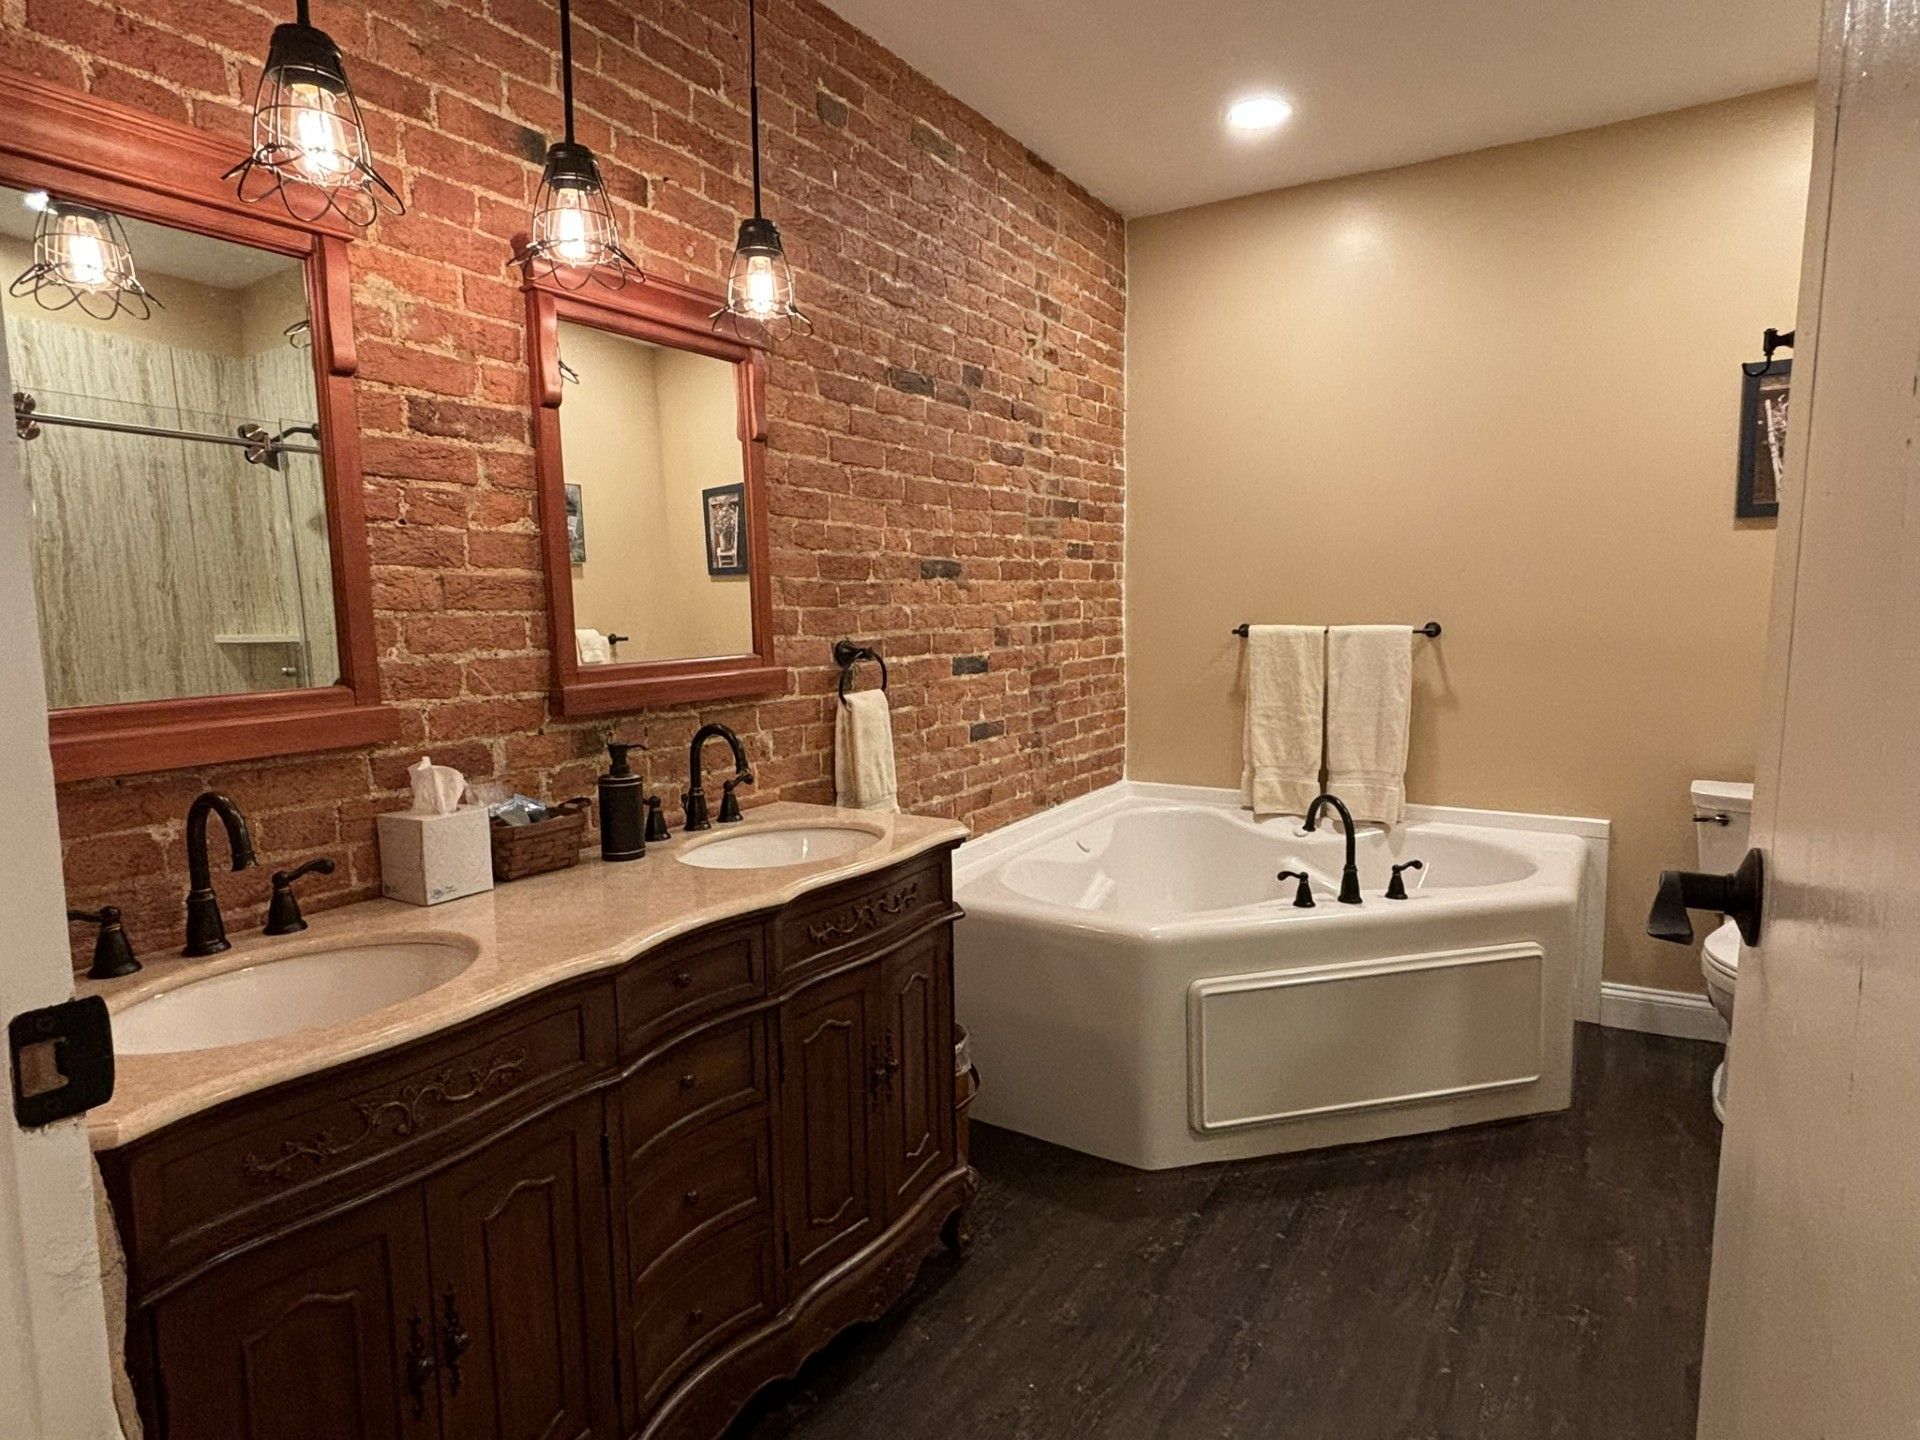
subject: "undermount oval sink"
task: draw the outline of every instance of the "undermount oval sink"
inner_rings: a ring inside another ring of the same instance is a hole
[[[876,843],[880,837],[867,830],[849,826],[804,826],[787,828],[755,830],[707,840],[680,853],[677,858],[684,864],[701,868],[726,869],[770,868],[808,864],[847,857]]]
[[[471,947],[449,942],[411,941],[360,945],[293,955],[185,982],[135,1002],[111,1016],[115,1052],[133,1054],[193,1051],[263,1040],[356,1018],[427,992],[461,974],[476,956]]]

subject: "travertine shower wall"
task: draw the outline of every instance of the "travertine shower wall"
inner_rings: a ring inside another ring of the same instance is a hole
[[[49,700],[56,707],[332,683],[338,676],[323,491],[316,457],[288,453],[280,470],[248,464],[235,447],[47,425],[22,452],[22,466],[34,499],[36,579]],[[288,345],[283,326],[303,312],[296,274],[292,293],[270,280],[244,290],[216,290],[150,274],[148,284],[167,293],[166,325],[152,329],[73,323],[71,312],[45,314],[10,300],[4,325],[15,387],[33,393],[41,411],[225,436],[248,421],[274,431],[315,420],[311,353]]]

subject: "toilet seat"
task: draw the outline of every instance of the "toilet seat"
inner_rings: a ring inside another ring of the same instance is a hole
[[[1717,981],[1731,991],[1737,983],[1742,942],[1736,922],[1729,920],[1722,923],[1706,940],[1702,952],[1702,974],[1710,981]]]

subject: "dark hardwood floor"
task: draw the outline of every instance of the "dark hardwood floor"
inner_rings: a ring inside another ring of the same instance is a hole
[[[1287,1158],[1146,1174],[978,1126],[974,1156],[984,1179],[971,1255],[929,1259],[912,1296],[880,1323],[848,1334],[794,1381],[762,1392],[729,1440],[846,1440],[1284,1437],[1288,1440],[1682,1440],[1693,1435],[1718,1143],[1707,1087],[1719,1047],[1581,1026],[1574,1110],[1563,1115]]]

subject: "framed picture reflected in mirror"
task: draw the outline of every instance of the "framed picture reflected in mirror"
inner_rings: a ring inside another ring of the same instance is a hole
[[[737,483],[708,489],[702,491],[708,574],[712,576],[743,576],[748,574],[744,485]]]
[[[1743,367],[1743,374],[1736,496],[1736,519],[1777,518],[1784,465],[1788,421],[1791,360],[1771,360],[1761,372]]]

